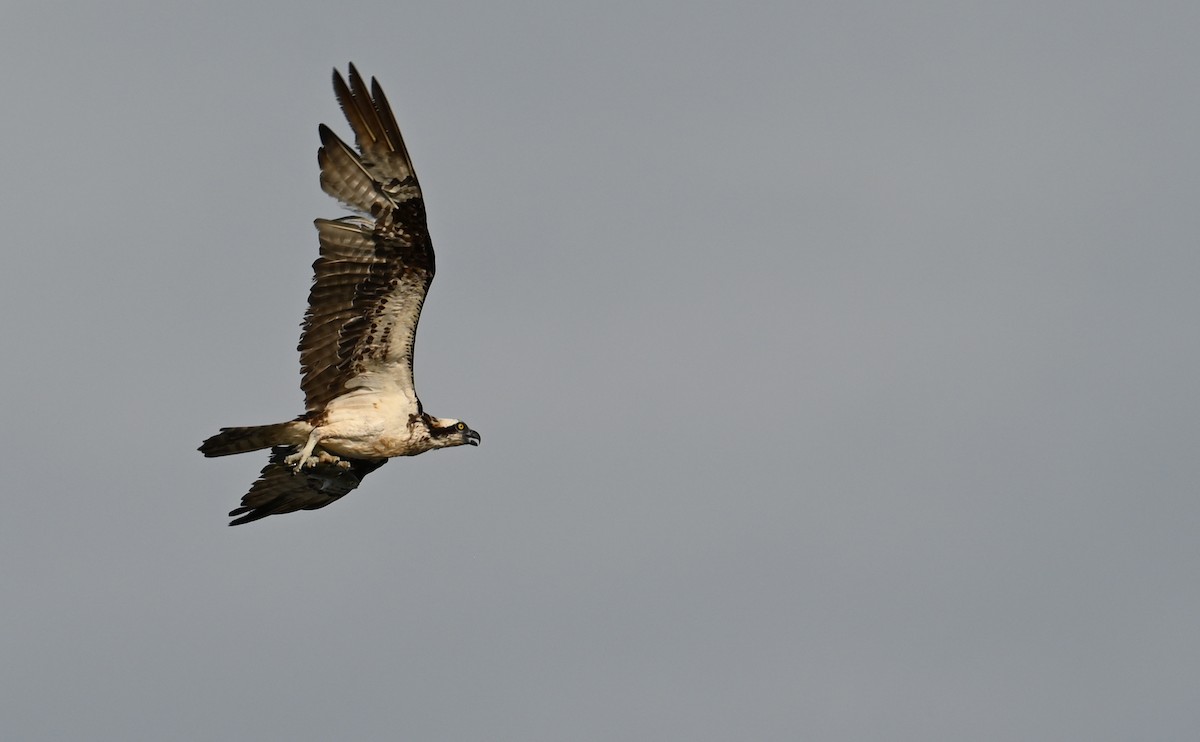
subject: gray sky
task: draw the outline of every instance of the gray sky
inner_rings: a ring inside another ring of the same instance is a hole
[[[208,3],[189,9],[146,3],[15,3],[0,29],[2,193],[7,267],[0,274],[7,498],[0,526],[0,729],[5,739],[572,740],[1192,740],[1200,721],[1200,503],[1199,499],[1200,221],[1200,10],[1188,3],[387,3]],[[206,461],[193,449],[220,426],[284,421],[302,410],[295,346],[317,244],[311,219],[343,214],[317,187],[317,123],[347,132],[329,87],[330,70],[351,60],[382,81],[399,115],[426,193],[439,265],[418,338],[417,386],[430,413],[467,419],[485,443],[391,463],[336,506],[229,529],[225,518],[263,465],[263,455]]]

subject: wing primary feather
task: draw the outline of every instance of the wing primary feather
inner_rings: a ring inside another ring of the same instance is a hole
[[[318,151],[318,162],[320,169],[320,182],[323,190],[350,208],[366,214],[377,215],[383,208],[394,205],[392,199],[383,193],[376,178],[365,166],[360,156],[336,135],[330,128],[321,123],[319,127],[319,135],[323,146]]]
[[[354,86],[358,77],[356,69],[351,63],[349,72],[350,80],[349,86],[337,68],[333,72],[333,82],[335,95],[343,112],[355,135],[360,147],[365,150],[371,149],[375,141],[369,122],[364,118],[362,109],[356,97]]]
[[[348,83],[336,68],[333,73],[333,87],[340,106],[355,135],[365,166],[377,180],[381,190],[390,194],[395,201],[420,197],[418,180],[393,112],[376,79],[372,77],[370,89],[354,65],[349,64]]]
[[[364,126],[363,136],[370,139],[361,143],[365,150],[377,149],[374,145],[382,145],[391,151],[396,151],[395,142],[388,140],[387,133],[380,118],[376,107],[361,76],[352,63],[349,69],[349,81],[352,101]]]
[[[389,139],[393,141],[393,148],[403,159],[407,166],[414,185],[419,188],[419,182],[414,168],[392,109],[386,97],[382,88],[373,76],[371,82],[373,107],[380,119],[381,125]]]

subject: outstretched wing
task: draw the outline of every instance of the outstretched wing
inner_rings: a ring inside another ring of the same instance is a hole
[[[344,459],[350,468],[344,468],[335,463],[322,463],[299,474],[294,473],[292,466],[284,463],[284,459],[293,451],[292,447],[283,446],[272,448],[270,462],[262,470],[260,477],[242,499],[241,506],[230,512],[231,526],[252,522],[268,516],[322,508],[339,499],[357,487],[366,475],[382,466],[388,459]]]
[[[349,66],[349,85],[335,69],[333,78],[335,93],[356,137],[357,152],[322,124],[319,130],[322,145],[318,153],[323,190],[363,216],[316,220],[321,254],[314,264],[314,279],[299,346],[307,410],[319,412],[333,399],[352,387],[367,386],[406,396],[415,413],[420,410],[412,373],[415,335],[423,303],[435,271],[434,253],[428,234],[424,204],[413,167],[389,104],[374,78],[369,89],[353,65]]]

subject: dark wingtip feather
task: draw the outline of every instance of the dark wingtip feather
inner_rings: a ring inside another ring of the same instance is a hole
[[[269,511],[260,511],[256,512],[249,512],[245,515],[237,518],[227,524],[231,527],[250,523],[266,517],[273,513]],[[234,517],[253,510],[252,508],[239,508],[229,512],[229,517]]]

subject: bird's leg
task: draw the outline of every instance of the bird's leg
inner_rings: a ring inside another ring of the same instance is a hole
[[[303,448],[300,452],[290,455],[284,459],[284,464],[293,464],[295,473],[300,473],[305,466],[315,466],[319,461],[312,454],[321,436],[322,428],[317,427],[311,431]]]

